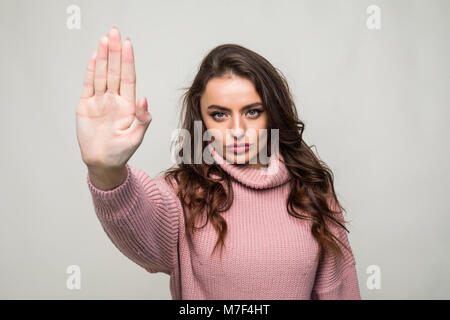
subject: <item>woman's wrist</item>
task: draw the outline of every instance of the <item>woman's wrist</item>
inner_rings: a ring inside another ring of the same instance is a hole
[[[108,191],[114,189],[124,183],[128,175],[128,171],[125,164],[123,166],[116,168],[107,168],[88,166],[88,172],[89,178],[93,186],[103,191]]]

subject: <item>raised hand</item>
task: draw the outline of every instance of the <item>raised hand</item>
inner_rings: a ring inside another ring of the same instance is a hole
[[[133,48],[129,37],[122,43],[120,33],[117,27],[113,26],[107,35],[101,38],[97,49],[91,56],[86,72],[83,89],[76,112],[76,126],[78,143],[81,151],[82,160],[90,169],[104,172],[122,169],[140,145],[152,118],[147,109],[147,101],[145,97],[141,98],[136,105],[136,78]]]

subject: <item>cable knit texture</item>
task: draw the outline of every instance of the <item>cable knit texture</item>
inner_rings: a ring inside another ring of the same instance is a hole
[[[91,193],[96,214],[105,232],[114,245],[127,257],[150,273],[162,272],[170,275],[170,291],[173,299],[192,299],[361,299],[354,256],[344,248],[345,259],[339,262],[327,252],[317,260],[318,244],[312,235],[310,221],[292,217],[287,213],[286,202],[292,177],[284,164],[282,154],[272,153],[268,168],[260,169],[229,163],[210,148],[213,159],[231,176],[234,195],[233,206],[223,214],[228,228],[221,260],[219,247],[211,257],[212,251],[217,240],[217,233],[210,223],[190,236],[185,231],[185,219],[181,203],[174,190],[164,179],[163,174],[152,178],[142,171],[127,164],[128,176],[122,184],[113,190],[103,191],[93,186],[88,175],[87,182]],[[331,231],[349,246],[346,230],[330,224]],[[202,227],[206,218],[197,224]],[[334,203],[330,201],[330,206],[335,209]]]

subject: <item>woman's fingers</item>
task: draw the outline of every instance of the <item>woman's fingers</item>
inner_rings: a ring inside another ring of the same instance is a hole
[[[94,51],[89,61],[88,66],[86,70],[85,78],[82,91],[81,98],[82,99],[87,99],[91,97],[93,95],[94,91],[94,73],[97,51]]]
[[[108,51],[108,37],[102,37],[99,42],[96,58],[95,64],[94,87],[95,95],[103,95],[106,90],[106,83]]]
[[[108,93],[113,94],[118,94],[119,92],[120,79],[121,67],[121,57],[122,45],[119,31],[117,27],[113,26],[109,32],[108,37],[108,56],[107,79],[107,89]]]
[[[123,42],[122,53],[121,78],[120,79],[120,95],[132,104],[136,104],[135,98],[136,90],[135,92],[136,84],[136,79],[133,48],[129,37]]]

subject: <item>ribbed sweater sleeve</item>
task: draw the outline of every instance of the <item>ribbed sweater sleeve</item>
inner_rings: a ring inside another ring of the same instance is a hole
[[[174,268],[177,258],[177,251],[179,228],[179,215],[181,208],[178,198],[162,177],[152,178],[142,171],[127,164],[126,165],[128,173],[126,180],[119,186],[112,190],[104,191],[96,188],[91,182],[88,173],[87,181],[92,197],[95,212],[105,232],[117,249],[134,262],[151,273],[162,272],[170,275]]]
[[[356,263],[348,238],[346,230],[330,222],[329,227],[331,232],[344,243],[350,250],[350,252],[340,244],[339,245],[344,255],[344,259],[338,260],[336,256],[325,250],[319,262],[311,298],[313,300],[359,300],[361,299],[356,267]],[[343,222],[344,218],[341,209],[336,206],[334,201],[331,201],[331,208],[335,211],[339,211],[338,218]]]

